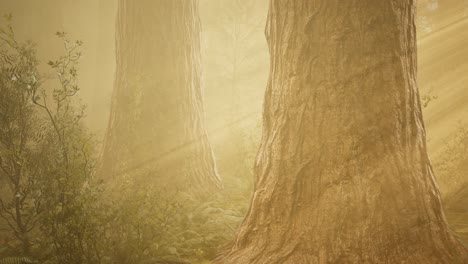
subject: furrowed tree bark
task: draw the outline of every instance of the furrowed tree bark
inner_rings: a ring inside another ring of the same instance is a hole
[[[203,191],[222,188],[218,174],[205,127],[203,100],[202,95],[200,61],[200,25],[198,11],[198,1],[172,0],[119,0],[118,5],[116,46],[117,68],[110,120],[102,161],[102,173],[118,179],[130,175],[147,179],[163,187],[182,189],[199,189]]]
[[[239,231],[231,249],[218,259],[217,263],[293,264],[354,263],[468,263],[467,253],[448,228],[426,148],[425,132],[416,80],[415,0],[376,0],[271,0],[266,32],[271,55],[270,77],[265,96],[263,137],[256,164],[256,183],[250,209]]]

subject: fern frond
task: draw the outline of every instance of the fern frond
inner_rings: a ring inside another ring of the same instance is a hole
[[[6,257],[8,258],[4,258],[0,259],[0,264],[23,264],[38,263],[32,260],[27,257]]]

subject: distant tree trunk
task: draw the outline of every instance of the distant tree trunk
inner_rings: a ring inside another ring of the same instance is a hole
[[[211,148],[209,144],[205,127],[202,91],[200,80],[200,25],[198,11],[198,1],[174,0],[119,0],[118,7],[116,41],[117,68],[110,120],[103,156],[102,172],[113,177],[123,177],[130,174],[152,179],[153,183],[181,188],[215,189],[221,187]]]
[[[230,250],[217,263],[269,263],[293,264],[342,263],[468,263],[466,251],[448,229],[431,166],[426,150],[425,133],[416,81],[416,41],[414,21],[415,1],[399,0],[378,1],[372,0],[339,1],[335,0],[271,0],[266,32],[271,54],[270,78],[265,97],[263,138],[256,165],[256,183],[250,209]]]
[[[94,96],[99,97],[100,102],[106,102],[95,106],[96,115],[93,114],[93,120],[108,120],[110,109],[108,102],[111,100],[102,100],[103,97],[108,98],[112,91],[112,87],[116,65],[115,54],[115,19],[117,11],[117,2],[114,0],[98,0],[96,4],[98,11],[98,21],[96,26],[97,42],[96,49],[97,55],[95,58],[95,63],[98,67],[95,75],[94,86],[95,87]],[[106,125],[101,123],[102,124],[93,124],[98,128],[100,132],[105,131]]]

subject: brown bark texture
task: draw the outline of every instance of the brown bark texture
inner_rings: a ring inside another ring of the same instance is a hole
[[[116,27],[116,52],[117,64],[110,120],[103,153],[101,169],[102,174],[118,179],[126,176],[146,178],[162,187],[182,189],[220,189],[221,185],[213,155],[207,136],[202,95],[200,57],[200,26],[198,10],[198,1],[174,0],[119,0]]]
[[[415,0],[346,0],[271,0],[266,32],[271,56],[270,76],[265,96],[263,136],[255,168],[256,181],[250,209],[230,250],[218,259],[216,263],[231,264],[243,264],[402,263],[420,264],[437,263],[468,263],[467,251],[453,236],[447,225],[426,147],[425,131],[416,80]]]

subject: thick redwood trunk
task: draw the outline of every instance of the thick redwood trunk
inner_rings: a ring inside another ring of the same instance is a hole
[[[120,0],[118,8],[116,53],[117,59],[117,69],[110,121],[103,158],[103,173],[120,178],[127,174],[148,176],[159,184],[184,189],[188,187],[204,189],[217,188],[221,186],[205,127],[202,91],[200,80],[200,26],[198,14],[198,1],[172,0]]]
[[[321,263],[468,263],[466,251],[448,229],[426,149],[425,133],[416,81],[416,40],[414,23],[415,5],[412,0],[352,0],[348,1],[328,0],[271,0],[266,33],[270,48],[271,62],[270,78],[265,97],[263,138],[256,166],[256,185],[249,212],[230,251],[220,258],[219,263],[245,264],[250,263],[312,264]]]

